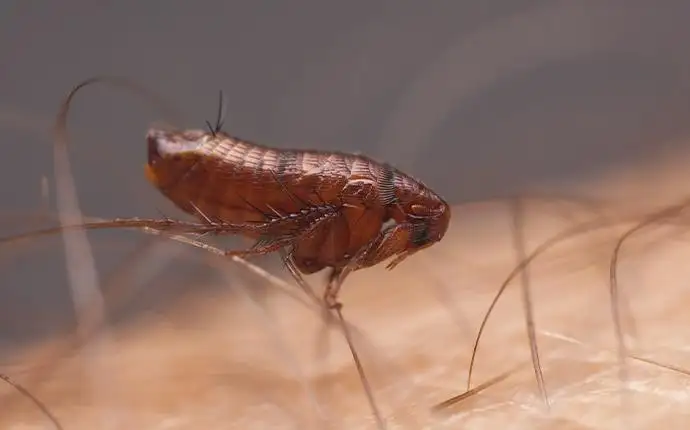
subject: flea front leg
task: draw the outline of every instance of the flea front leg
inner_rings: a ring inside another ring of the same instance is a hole
[[[327,307],[331,309],[340,309],[342,306],[338,301],[337,297],[341,286],[345,279],[351,272],[364,268],[373,266],[397,254],[396,259],[387,266],[390,268],[397,264],[413,251],[408,250],[413,228],[412,224],[407,223],[403,223],[389,227],[380,233],[366,245],[356,253],[347,265],[341,268],[334,269],[329,276],[329,281],[324,294],[324,301]]]
[[[382,262],[393,256],[398,256],[386,267],[391,269],[411,253],[410,245],[413,229],[413,225],[409,223],[401,223],[390,227],[381,232],[364,250],[357,260],[357,269],[373,266]]]
[[[338,310],[342,308],[342,304],[338,300],[338,294],[343,281],[344,281],[345,276],[343,276],[343,269],[334,268],[329,275],[328,283],[324,293],[323,299],[326,307],[330,309]]]
[[[409,245],[413,226],[407,222],[389,227],[381,232],[373,239],[356,253],[348,264],[336,273],[334,272],[331,276],[337,276],[337,280],[333,281],[334,286],[326,291],[335,291],[336,294],[345,278],[352,272],[364,268],[373,266],[395,255],[399,255],[388,267],[398,264],[403,259],[410,254]]]

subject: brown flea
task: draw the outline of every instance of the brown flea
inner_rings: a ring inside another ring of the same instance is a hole
[[[221,230],[226,226],[239,226],[234,233],[257,239],[256,244],[248,250],[228,251],[228,255],[265,254],[286,248],[298,271],[309,274],[331,267],[333,282],[340,284],[347,273],[375,265],[394,257],[387,267],[392,268],[408,256],[441,240],[447,230],[450,218],[450,207],[444,200],[419,181],[391,166],[361,155],[325,151],[277,149],[234,137],[217,129],[173,131],[151,128],[147,134],[148,152],[146,175],[150,182],[180,209]],[[330,289],[331,296],[338,290]]]

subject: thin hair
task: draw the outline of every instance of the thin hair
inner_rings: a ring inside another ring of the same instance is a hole
[[[20,384],[12,379],[11,377],[5,374],[0,373],[0,378],[15,389],[24,396],[33,402],[36,407],[43,413],[57,430],[64,430],[64,428],[53,414],[46,405],[29,391]]]

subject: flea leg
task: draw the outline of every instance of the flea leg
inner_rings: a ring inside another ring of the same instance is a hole
[[[340,323],[343,334],[348,345],[367,399],[377,424],[377,429],[387,429],[386,424],[382,416],[374,397],[372,388],[369,383],[346,322],[342,312],[342,304],[337,300],[337,296],[343,281],[347,274],[341,269],[334,268],[329,276],[329,282],[324,295],[324,299],[326,307],[325,311],[334,310]]]
[[[342,307],[337,298],[340,288],[346,277],[352,272],[359,269],[373,266],[395,255],[399,256],[388,266],[397,264],[401,261],[413,251],[409,251],[409,241],[413,227],[409,224],[397,224],[386,229],[380,233],[366,245],[359,250],[345,267],[334,269],[329,276],[329,281],[323,298],[327,308],[337,310]]]
[[[327,309],[339,310],[342,308],[342,304],[339,302],[337,297],[341,286],[344,280],[345,276],[342,277],[343,269],[336,269],[334,268],[330,274],[328,284],[325,290],[323,299]]]

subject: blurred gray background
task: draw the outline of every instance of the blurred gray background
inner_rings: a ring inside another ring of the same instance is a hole
[[[1,232],[6,235],[50,224],[31,218],[42,206],[40,185],[43,175],[52,180],[52,151],[49,130],[61,100],[79,81],[97,74],[125,75],[162,94],[185,115],[185,127],[203,127],[203,120],[215,118],[218,91],[222,89],[229,100],[225,129],[234,135],[277,146],[359,151],[390,162],[420,178],[453,203],[492,198],[532,185],[568,181],[658,154],[686,141],[690,128],[690,2],[680,0],[514,1],[235,1],[6,1],[0,2],[0,139],[5,153],[0,159]],[[128,93],[96,85],[77,95],[70,118],[72,164],[84,213],[95,216],[157,216],[159,209],[172,216],[176,215],[144,179],[142,167],[145,162],[144,134],[148,125],[163,115]],[[72,313],[59,237],[27,245],[4,245],[0,250],[0,345],[13,346],[72,327]],[[178,272],[158,276],[119,318],[126,318],[170,300],[199,283],[203,267],[177,265]],[[119,266],[140,237],[129,232],[91,234],[102,276]]]

